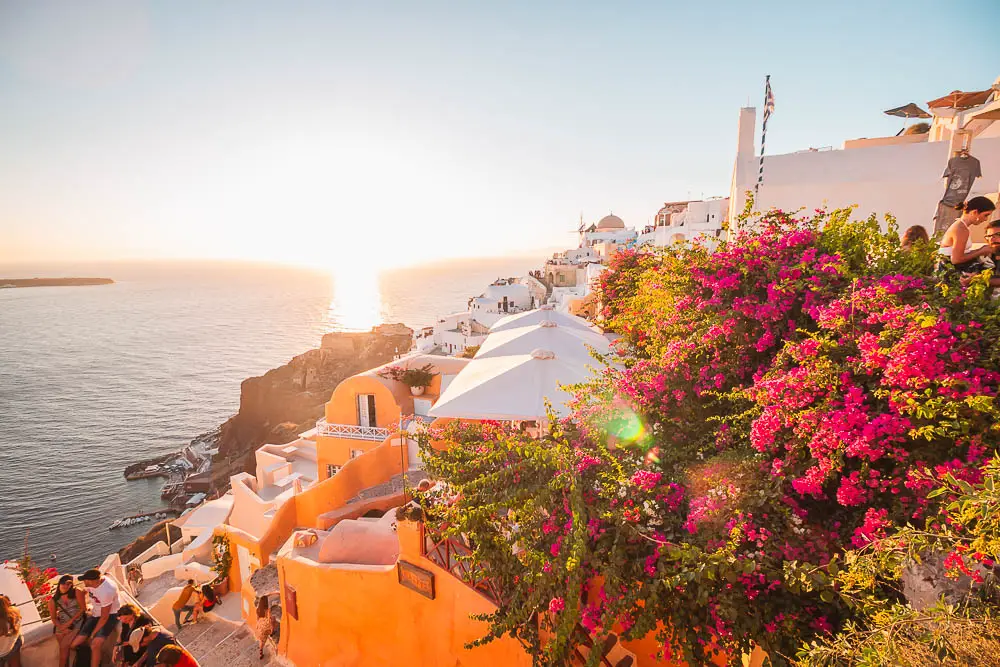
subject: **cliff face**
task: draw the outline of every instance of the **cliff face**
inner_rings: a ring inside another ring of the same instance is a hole
[[[323,337],[321,347],[296,356],[286,365],[273,369],[262,376],[248,379],[242,382],[239,412],[222,425],[218,443],[219,453],[213,465],[213,475],[228,483],[228,474],[243,468],[243,459],[264,443],[281,444],[295,439],[298,433],[313,427],[336,386],[347,377],[393,360],[394,356],[408,351],[412,343],[412,331],[403,325],[382,325],[367,333],[330,333]]]

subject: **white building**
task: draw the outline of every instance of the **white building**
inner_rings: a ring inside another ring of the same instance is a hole
[[[705,200],[674,202],[667,202],[657,213],[655,226],[647,229],[637,238],[636,245],[651,245],[664,247],[673,243],[700,240],[710,243],[716,242],[723,237],[729,214],[729,198],[716,197]]]
[[[982,176],[975,180],[966,198],[997,193],[1000,180],[1000,122],[1000,106],[996,91],[987,90],[976,93],[964,93],[965,99],[957,104],[976,103],[973,107],[959,109],[942,105],[959,98],[953,94],[927,104],[933,116],[928,133],[845,141],[840,149],[808,149],[793,153],[764,157],[763,183],[756,195],[756,209],[762,212],[774,207],[786,210],[844,207],[857,204],[857,216],[893,214],[901,231],[917,223],[932,231],[938,203],[944,194],[945,184],[942,176],[949,160],[961,148],[967,148],[972,156],[979,160]],[[759,159],[756,135],[756,109],[751,107],[739,110],[738,143],[730,199],[729,216],[733,222],[744,207],[747,193],[754,190],[758,176]]]
[[[468,348],[476,347],[482,343],[493,323],[505,316],[530,310],[540,305],[545,296],[545,286],[536,279],[531,277],[498,280],[486,288],[483,294],[469,299],[469,310],[451,314],[439,319],[434,325],[418,331],[415,336],[415,348],[422,353],[442,353],[448,355],[460,355]]]

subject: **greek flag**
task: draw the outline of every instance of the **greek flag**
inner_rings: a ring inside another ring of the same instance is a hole
[[[763,114],[761,149],[759,164],[758,180],[755,189],[755,195],[763,181],[764,165],[764,157],[766,138],[767,123],[775,108],[775,102],[773,93],[770,82],[770,76],[767,74],[765,86],[765,98]]]

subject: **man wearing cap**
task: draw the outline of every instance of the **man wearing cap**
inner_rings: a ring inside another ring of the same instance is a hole
[[[156,667],[156,657],[160,650],[166,646],[176,643],[175,637],[161,626],[153,625],[147,625],[133,630],[129,637],[129,645],[132,651],[139,656],[135,664],[139,667]]]
[[[82,626],[79,634],[71,646],[77,648],[88,642],[90,646],[92,667],[100,667],[102,660],[102,649],[105,642],[118,625],[117,613],[120,607],[118,587],[112,579],[103,576],[99,570],[92,569],[85,572],[80,578],[85,587],[85,592],[90,603],[90,612]]]

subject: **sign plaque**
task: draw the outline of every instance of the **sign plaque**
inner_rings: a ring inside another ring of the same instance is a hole
[[[397,564],[398,583],[419,593],[432,600],[435,598],[434,573],[418,567],[410,563],[400,560]]]

